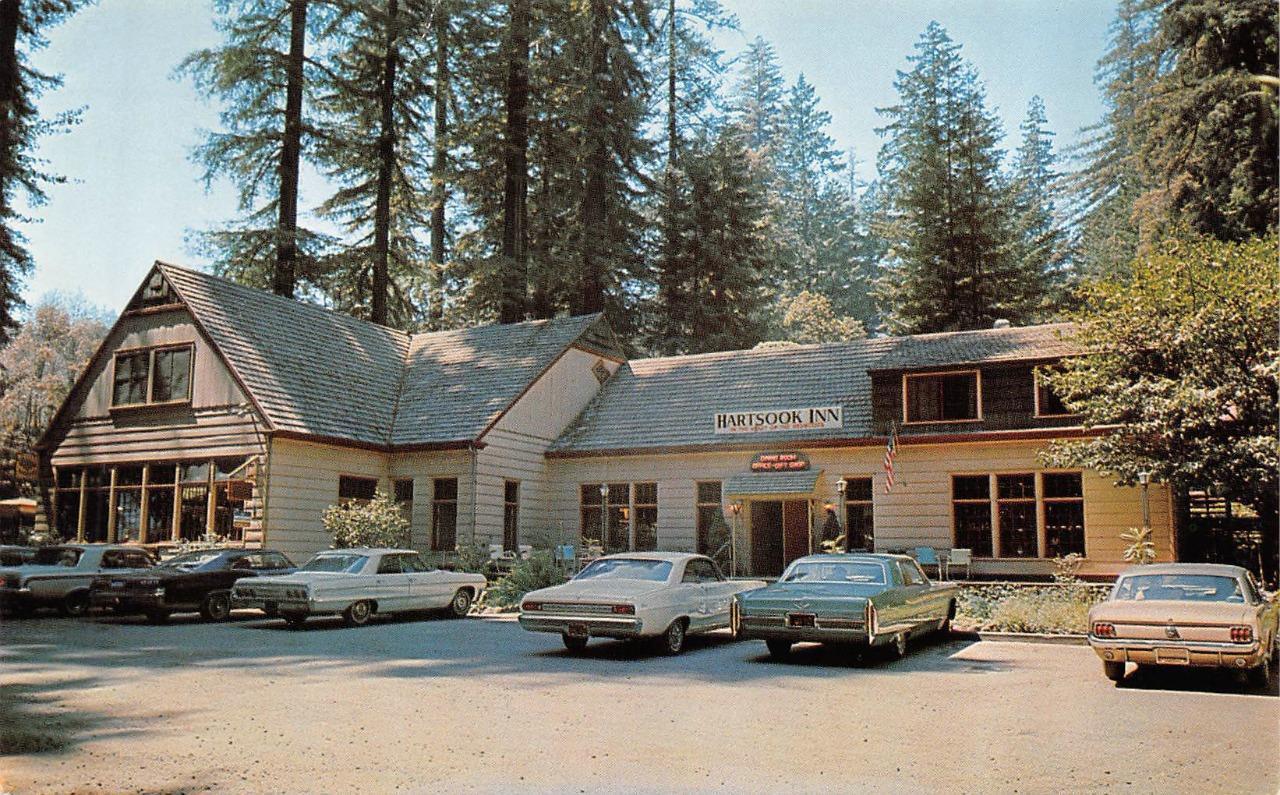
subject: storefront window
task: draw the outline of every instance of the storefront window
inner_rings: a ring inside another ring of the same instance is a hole
[[[1085,555],[1084,530],[1084,506],[1081,473],[1043,473],[1042,478],[1042,490],[1044,502],[1046,557],[1061,557],[1072,553]]]
[[[992,556],[992,538],[990,492],[990,481],[987,475],[971,476],[953,476],[953,505],[954,547],[971,549],[974,556],[987,557]]]
[[[970,547],[976,557],[992,556],[994,536],[998,533],[1000,558],[1060,557],[1073,552],[1083,555],[1085,551],[1084,524],[1084,504],[1080,472],[1030,474],[999,474],[995,476],[996,494],[990,495],[991,476],[985,475],[953,475],[953,517],[956,547]],[[1044,549],[1040,549],[1039,516],[1043,516]],[[991,518],[993,506],[997,523],[993,533]],[[1039,494],[1036,489],[1037,476],[1040,480]]]
[[[634,488],[634,550],[653,550],[657,548],[657,523],[658,519],[657,504],[657,483],[635,483]]]
[[[180,537],[185,540],[194,541],[202,539],[207,534],[208,492],[208,485],[190,485],[184,484],[180,490]]]
[[[707,555],[715,554],[723,542],[719,536],[725,534],[720,531],[726,526],[723,513],[721,481],[701,481],[696,483],[696,533],[697,553]]]
[[[1000,557],[1031,558],[1038,556],[1037,517],[1035,494],[1035,478],[1033,474],[997,475],[997,510],[1000,538]]]
[[[457,550],[457,516],[458,482],[455,478],[438,478],[433,480],[432,509],[432,550],[451,552]]]
[[[845,505],[845,530],[848,550],[872,550],[874,546],[874,520],[872,496],[872,478],[846,478]]]
[[[604,501],[600,492],[601,484],[582,484],[580,489],[581,501],[580,510],[582,543],[584,547],[601,546],[609,553],[629,549],[630,518],[629,483],[613,483],[607,485]],[[607,527],[602,526],[607,522]]]

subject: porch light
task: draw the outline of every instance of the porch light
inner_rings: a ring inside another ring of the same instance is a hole
[[[730,512],[735,516],[739,514],[742,508],[742,502],[736,501],[731,503],[729,507]]]
[[[607,484],[602,483],[599,488],[599,492],[602,498],[607,497],[609,489]]]
[[[839,493],[843,496],[847,490],[848,484],[847,480],[842,478],[837,481],[836,485]]]
[[[1151,476],[1150,472],[1145,470],[1137,473],[1138,480],[1141,485],[1146,486],[1150,483]]]

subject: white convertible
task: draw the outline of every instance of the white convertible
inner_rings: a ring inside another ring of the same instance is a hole
[[[730,605],[735,594],[763,587],[766,583],[756,580],[727,580],[711,558],[690,553],[634,552],[610,555],[593,561],[566,584],[527,593],[522,603],[519,622],[527,631],[560,633],[567,649],[581,651],[592,636],[624,639],[661,638],[661,648],[668,654],[681,653],[687,635],[730,626]]]
[[[319,553],[294,574],[270,578],[247,578],[237,582],[231,591],[232,607],[259,609],[272,616],[278,615],[294,626],[301,625],[309,616],[341,614],[349,626],[365,625],[373,614],[446,609],[455,617],[465,616],[484,590],[487,581],[483,575],[431,568],[415,550],[354,548],[327,550]]]

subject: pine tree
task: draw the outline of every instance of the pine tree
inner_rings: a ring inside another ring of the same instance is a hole
[[[200,91],[223,102],[221,131],[209,132],[193,156],[203,168],[205,185],[224,177],[237,187],[240,217],[223,228],[199,234],[198,245],[212,260],[216,271],[249,284],[292,297],[300,283],[307,294],[319,288],[313,259],[328,243],[324,236],[298,226],[299,179],[303,160],[311,156],[319,134],[312,114],[306,109],[315,101],[312,81],[316,67],[307,61],[306,37],[325,28],[331,16],[325,2],[314,0],[218,0],[216,25],[224,38],[223,46],[197,51],[185,58],[178,71],[191,77]]]
[[[529,41],[530,13],[528,0],[510,0],[508,25],[504,56],[507,68],[506,117],[503,133],[504,150],[503,222],[501,291],[499,321],[503,323],[517,322],[525,318],[529,277],[528,266],[527,198],[529,129],[528,116],[529,90]]]
[[[1059,181],[1052,143],[1053,134],[1048,128],[1045,107],[1040,97],[1034,96],[1029,103],[1026,116],[1020,127],[1022,135],[1020,146],[1015,154],[1011,181],[1016,272],[1020,275],[1029,302],[1040,306],[1042,316],[1050,316],[1061,300],[1060,292],[1066,277],[1066,236],[1058,222],[1055,195]]]
[[[740,58],[741,64],[738,79],[731,102],[736,109],[737,123],[746,133],[746,147],[758,156],[768,160],[776,144],[781,130],[785,85],[772,45],[760,36],[753,40]]]
[[[62,85],[62,76],[41,72],[30,63],[31,54],[47,45],[45,31],[68,18],[84,4],[83,0],[0,0],[0,344],[8,340],[17,323],[15,313],[23,304],[20,292],[24,278],[32,271],[34,263],[18,225],[32,220],[24,215],[17,205],[21,199],[30,207],[39,207],[47,201],[46,186],[63,182],[64,178],[47,170],[45,163],[37,158],[35,152],[40,137],[65,130],[79,121],[79,111],[66,112],[52,117],[40,117],[36,104],[39,96]]]
[[[916,45],[910,72],[899,72],[895,85],[900,97],[899,104],[880,110],[891,122],[879,131],[887,139],[878,158],[886,205],[881,229],[892,235],[893,250],[878,288],[886,310],[886,323],[893,332],[917,333],[987,327],[998,317],[1021,323],[1033,313],[1022,290],[1007,287],[1021,276],[1010,256],[1012,238],[1004,180],[1001,175],[1000,124],[985,106],[984,91],[972,67],[962,60],[957,46],[936,21],[930,24]]]
[[[340,188],[319,206],[318,214],[340,224],[349,238],[341,250],[326,257],[323,264],[327,294],[343,309],[382,324],[412,327],[420,321],[424,277],[429,271],[430,258],[423,237],[431,222],[430,163],[425,155],[432,151],[427,123],[435,55],[429,41],[430,9],[417,2],[343,0],[335,25],[336,37],[346,45],[332,53],[322,79],[323,93],[318,100],[330,128],[316,155],[329,179]]]

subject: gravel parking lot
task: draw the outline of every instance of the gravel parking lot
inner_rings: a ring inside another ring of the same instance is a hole
[[[859,660],[814,646],[798,649],[791,663],[772,663],[760,643],[733,643],[726,634],[691,640],[687,654],[670,659],[627,644],[596,641],[579,657],[565,652],[556,636],[526,634],[509,620],[407,619],[348,630],[336,622],[315,621],[299,632],[248,613],[225,625],[176,620],[164,627],[124,619],[6,621],[0,628],[0,792],[113,792],[656,791],[1055,792],[1067,790],[1276,793],[1280,786],[1280,701],[1273,692],[1243,692],[1231,677],[1182,670],[1130,677],[1121,689],[1104,680],[1094,654],[1084,647],[951,639],[917,644],[905,661]]]

